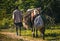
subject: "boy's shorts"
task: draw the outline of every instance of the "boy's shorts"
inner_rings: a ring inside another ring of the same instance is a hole
[[[17,26],[22,27],[23,26],[22,22],[18,22],[20,23],[14,23],[16,27]]]

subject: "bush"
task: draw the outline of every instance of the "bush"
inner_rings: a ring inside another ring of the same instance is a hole
[[[5,19],[1,20],[0,27],[0,29],[6,29],[12,27],[13,23],[13,20],[12,19],[4,18]]]

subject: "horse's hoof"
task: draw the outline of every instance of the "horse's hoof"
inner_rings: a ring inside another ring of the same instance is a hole
[[[35,37],[35,35],[32,36]]]
[[[45,40],[45,38],[42,39]]]
[[[17,35],[18,37],[18,34]]]
[[[36,35],[36,39],[38,36],[39,35]]]
[[[45,35],[41,34],[41,38],[42,37]]]
[[[21,36],[21,35],[20,34],[20,36]]]
[[[33,34],[33,37],[35,37],[35,34]]]
[[[16,35],[18,36],[18,32]]]
[[[21,34],[20,35],[21,37]]]

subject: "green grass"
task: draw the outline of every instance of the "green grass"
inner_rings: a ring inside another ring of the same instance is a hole
[[[48,40],[57,40],[55,41],[60,40],[60,30],[58,29],[50,30],[52,29],[46,29],[45,34],[45,39]],[[21,32],[22,36],[27,36],[32,37],[32,33],[31,30],[22,30],[22,34]],[[7,32],[11,32],[15,33],[15,29],[12,29],[8,30],[4,30]],[[41,36],[39,31],[38,30],[39,38],[42,38],[39,36]],[[3,31],[3,30],[2,29],[2,31]]]
[[[54,29],[56,30],[46,30],[45,32],[45,36],[47,40],[52,40],[59,41],[60,39],[60,30],[58,29]]]
[[[60,41],[60,28],[59,30],[60,26],[59,25],[52,28],[56,28],[54,29],[46,29],[45,32],[45,39],[49,41]],[[22,36],[25,36],[32,37],[32,33],[31,30],[22,30],[22,34],[21,32]],[[2,31],[5,32],[3,31],[7,32],[11,32],[15,33],[15,28],[10,28],[12,29],[4,29],[0,31]],[[41,36],[40,38],[41,34],[38,30],[39,37],[36,39],[41,38]]]

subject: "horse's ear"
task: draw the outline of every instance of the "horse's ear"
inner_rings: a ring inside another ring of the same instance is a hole
[[[37,8],[41,10],[41,7]]]
[[[36,9],[40,11],[41,9],[41,8],[40,6],[39,8]]]

